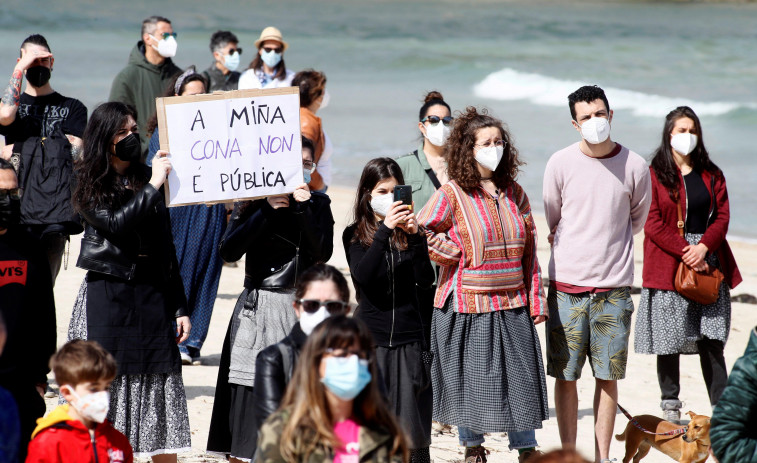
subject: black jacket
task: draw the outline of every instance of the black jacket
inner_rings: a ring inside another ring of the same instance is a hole
[[[227,262],[237,261],[246,253],[244,288],[260,288],[265,279],[278,272],[293,261],[296,255],[296,272],[297,276],[317,262],[326,262],[331,257],[333,249],[333,230],[334,222],[330,207],[330,198],[324,194],[313,192],[309,201],[298,204],[290,195],[290,207],[273,209],[266,199],[237,203],[220,245],[220,256]],[[296,279],[292,271],[292,278],[279,287],[290,288],[295,286]]]
[[[423,327],[418,303],[416,287],[427,288],[434,284],[435,274],[429,258],[426,236],[420,233],[408,236],[408,246],[406,250],[398,250],[389,246],[393,231],[387,227],[382,222],[376,232],[371,246],[367,248],[358,242],[352,242],[356,228],[354,224],[345,229],[342,237],[354,285],[359,294],[359,307],[354,315],[366,322],[378,346],[393,347],[413,342],[423,342]]]
[[[133,280],[139,270],[138,263],[147,271],[157,274],[171,286],[171,293],[184,296],[184,292],[170,226],[170,218],[163,200],[163,193],[148,183],[142,189],[133,193],[123,206],[116,208],[103,207],[80,212],[85,222],[85,233],[81,242],[81,248],[77,266],[86,270],[108,275],[125,280]],[[187,315],[186,297],[177,297],[176,317]]]
[[[258,354],[255,365],[255,378],[253,390],[253,410],[255,422],[258,429],[269,416],[278,409],[285,393],[287,385],[291,379],[297,360],[307,337],[297,321],[288,336],[278,343],[267,347]],[[288,356],[288,361],[284,361],[284,353]]]

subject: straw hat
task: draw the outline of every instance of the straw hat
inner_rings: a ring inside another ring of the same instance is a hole
[[[272,40],[277,41],[281,43],[284,51],[288,48],[288,44],[283,39],[280,30],[273,26],[269,26],[264,29],[261,33],[259,39],[254,42],[254,46],[259,49],[262,43],[268,40]]]

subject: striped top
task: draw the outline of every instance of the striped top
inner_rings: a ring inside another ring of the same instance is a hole
[[[428,239],[430,257],[442,267],[434,302],[435,307],[442,308],[451,293],[454,298],[454,305],[460,313],[482,313],[528,306],[532,316],[547,315],[546,299],[541,283],[541,272],[536,253],[536,229],[528,199],[520,185],[514,183],[495,198],[481,187],[467,193],[452,180],[437,190],[423,209],[419,212],[418,221],[425,229]]]

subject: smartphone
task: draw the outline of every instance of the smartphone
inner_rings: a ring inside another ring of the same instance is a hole
[[[402,201],[406,206],[407,204],[411,213],[413,211],[412,190],[412,185],[396,185],[393,191],[394,201]]]

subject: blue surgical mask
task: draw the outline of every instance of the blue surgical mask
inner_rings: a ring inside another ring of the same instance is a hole
[[[261,54],[261,58],[268,67],[273,68],[278,65],[282,58],[282,54],[274,51],[266,52],[264,49]]]
[[[306,183],[310,183],[311,179],[312,178],[310,169],[303,169],[304,182]]]
[[[238,67],[240,63],[240,56],[238,52],[234,52],[234,53],[229,55],[225,55],[224,60],[224,67],[230,71],[235,71]]]
[[[363,389],[371,382],[371,375],[368,368],[368,360],[360,359],[354,354],[347,357],[326,357],[326,372],[324,377],[320,380],[330,391],[343,400],[351,400],[358,396]]]

